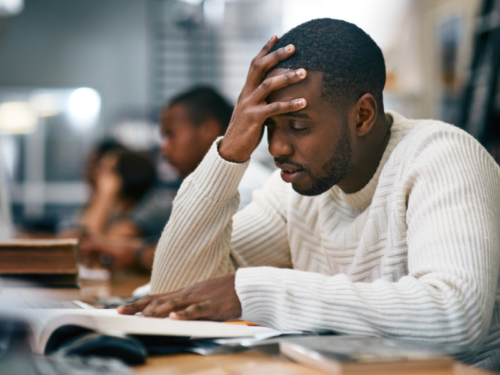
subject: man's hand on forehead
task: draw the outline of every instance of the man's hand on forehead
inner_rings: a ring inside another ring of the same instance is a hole
[[[283,102],[266,103],[266,99],[272,92],[303,80],[307,74],[304,69],[292,70],[270,77],[266,77],[267,73],[280,62],[291,56],[295,51],[295,47],[291,45],[281,48],[269,54],[268,53],[277,41],[277,37],[273,35],[256,57],[252,60],[245,84],[236,104],[230,124],[225,136],[219,148],[219,155],[227,161],[236,162],[243,162],[247,160],[260,142],[263,132],[263,126],[267,118],[277,115],[302,110],[307,104],[305,98],[299,98]]]

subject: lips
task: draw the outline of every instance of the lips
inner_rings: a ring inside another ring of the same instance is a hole
[[[296,181],[304,174],[304,170],[300,168],[293,166],[285,164],[280,164],[276,163],[277,167],[281,169],[281,176],[284,181],[290,183],[292,183]]]

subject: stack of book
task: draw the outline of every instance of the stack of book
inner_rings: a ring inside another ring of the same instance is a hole
[[[0,242],[0,277],[9,280],[10,284],[17,281],[30,282],[42,286],[67,287],[75,287],[78,283],[77,258],[78,240],[74,239],[55,239],[53,240],[13,240]]]

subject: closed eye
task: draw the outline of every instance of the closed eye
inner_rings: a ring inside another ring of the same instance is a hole
[[[296,131],[302,131],[307,130],[310,128],[307,125],[294,123],[290,125],[291,128]]]

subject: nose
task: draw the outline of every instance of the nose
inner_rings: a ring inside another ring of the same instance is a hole
[[[270,130],[268,127],[268,137],[269,151],[271,155],[275,158],[292,155],[293,151],[293,148],[289,141],[287,136],[284,132],[279,130],[275,128]]]
[[[170,148],[171,150],[170,143],[167,137],[162,137],[162,139],[160,149],[163,156],[163,157],[168,158],[170,154]]]

